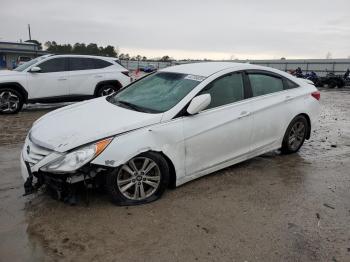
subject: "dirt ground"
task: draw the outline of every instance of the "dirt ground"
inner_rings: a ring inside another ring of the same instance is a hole
[[[15,116],[0,116],[0,261],[276,261],[350,261],[350,90],[335,90],[321,92],[322,109],[319,125],[312,135],[311,140],[306,143],[298,154],[283,156],[273,152],[242,163],[189,183],[174,190],[168,190],[161,200],[147,205],[132,207],[118,207],[111,204],[106,195],[96,193],[91,197],[89,207],[82,203],[73,207],[54,200],[44,193],[23,197],[22,179],[20,175],[19,160],[20,149],[26,133],[34,120],[49,111],[53,107],[36,109],[32,107]]]

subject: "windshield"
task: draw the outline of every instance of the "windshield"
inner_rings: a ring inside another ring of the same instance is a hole
[[[40,56],[42,57],[38,57],[23,64],[14,69],[14,71],[18,71],[21,72],[23,71],[32,65],[48,57],[49,56]]]
[[[180,101],[204,79],[203,77],[177,73],[160,72],[147,76],[137,81],[115,95],[109,98],[109,102],[119,106],[126,107],[134,110],[152,113],[161,113],[167,111],[177,104]]]

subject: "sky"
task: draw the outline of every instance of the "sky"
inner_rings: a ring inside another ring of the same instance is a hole
[[[128,53],[132,56],[140,55],[152,58],[167,55],[176,59],[244,59],[315,58],[325,58],[328,52],[332,58],[350,58],[350,0],[295,0],[291,1],[281,0],[170,0],[93,0],[61,0],[57,1],[43,0],[0,0],[0,41],[17,41],[28,39],[27,24],[31,24],[32,38],[41,42],[52,41],[63,44],[68,43],[73,44],[77,42],[94,43],[101,45],[112,45],[118,48],[121,53]]]

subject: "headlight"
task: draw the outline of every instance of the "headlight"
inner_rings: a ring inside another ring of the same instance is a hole
[[[47,172],[56,172],[60,173],[65,172],[70,172],[74,171],[78,169],[84,165],[89,162],[101,153],[108,145],[111,142],[112,138],[108,138],[89,145],[75,150],[65,155],[64,155],[42,167],[40,170]]]

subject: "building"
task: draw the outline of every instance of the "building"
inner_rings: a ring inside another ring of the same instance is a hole
[[[17,66],[21,63],[28,61],[38,56],[39,56],[43,55],[48,53],[45,51],[39,50],[38,46],[36,44],[32,43],[5,42],[0,41],[0,69],[12,69]]]

